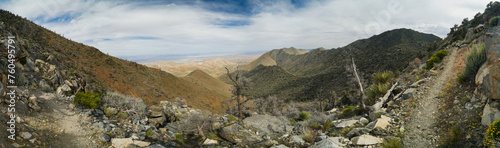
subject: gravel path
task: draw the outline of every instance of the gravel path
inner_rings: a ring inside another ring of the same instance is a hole
[[[427,86],[431,87],[428,90],[418,102],[420,102],[417,108],[413,111],[409,121],[407,122],[405,126],[407,130],[404,139],[405,147],[418,148],[424,148],[435,147],[437,146],[436,139],[435,116],[438,111],[438,100],[437,98],[448,81],[452,77],[454,69],[453,68],[457,54],[455,49],[451,49],[446,57],[444,58],[442,63],[439,67],[440,71],[437,75],[430,79]]]

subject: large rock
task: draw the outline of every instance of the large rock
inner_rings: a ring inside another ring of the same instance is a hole
[[[384,129],[388,128],[386,127],[390,125],[391,124],[384,119],[380,118],[370,123],[365,127],[369,129],[374,129],[378,127],[380,127]]]
[[[274,116],[266,115],[256,115],[244,119],[243,121],[243,125],[260,130],[261,131],[265,133],[262,133],[268,135],[273,139],[274,139],[287,133],[287,126],[290,125],[290,121],[284,118],[279,118]]]
[[[490,93],[487,92],[486,94],[490,94],[491,92],[491,98],[494,99],[500,99],[500,59],[500,46],[497,46],[500,44],[500,40],[498,40],[500,37],[500,27],[496,26],[498,27],[493,27],[488,30],[487,35],[485,39],[485,48],[487,59],[486,61],[488,70],[490,73],[489,78],[485,78],[490,82],[483,81],[487,85],[483,85]]]
[[[485,77],[489,76],[489,68],[488,68],[486,63],[484,63],[480,68],[477,74],[476,73],[475,82],[477,86],[478,86],[482,85],[485,79]]]
[[[379,144],[383,142],[384,141],[380,138],[365,134],[366,135],[363,135],[356,137],[351,140],[353,144],[353,145],[358,146],[367,146]]]
[[[344,121],[336,125],[336,128],[346,128],[354,126],[355,124],[359,122],[359,120],[346,120],[348,121]]]
[[[223,128],[221,134],[220,132],[221,136],[222,137],[230,142],[235,143],[237,143],[252,144],[263,140],[260,134],[264,132],[257,129],[255,129],[247,128],[239,124],[233,124],[231,125]]]
[[[134,140],[131,138],[114,138],[112,139],[111,140],[112,146],[116,148],[124,148],[130,146],[131,144],[136,145],[140,147],[145,147],[150,145],[150,143],[148,142]]]
[[[410,88],[406,90],[402,95],[402,99],[407,100],[405,99],[409,99],[413,97],[417,91],[417,89],[415,88]]]
[[[500,119],[500,112],[497,107],[499,106],[498,103],[494,102],[492,103],[486,104],[483,111],[482,119],[481,121],[482,125],[488,126],[494,121],[498,119]]]
[[[372,129],[364,128],[355,128],[353,129],[347,134],[344,136],[350,138],[358,136],[363,135],[370,132],[371,130]]]
[[[164,117],[160,117],[156,118],[148,118],[148,122],[152,124],[156,127],[160,127],[160,126],[164,125],[165,121],[166,123],[166,118]]]
[[[290,137],[289,142],[291,144],[297,146],[301,146],[305,145],[306,142],[305,141],[302,137],[303,136],[298,135],[294,135]]]
[[[33,95],[31,95],[28,100],[28,106],[34,110],[36,111],[40,111],[41,109],[42,108],[39,106],[37,101],[37,97]]]
[[[163,107],[159,106],[150,106],[149,109],[149,116],[152,117],[159,117],[164,116],[163,109]]]
[[[346,144],[347,140],[342,137],[331,137],[329,138],[328,138],[316,143],[309,148],[341,148],[347,145]]]

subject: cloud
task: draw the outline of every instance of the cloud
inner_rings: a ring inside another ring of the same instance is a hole
[[[372,1],[368,0],[359,1],[343,0],[314,0],[306,2],[287,0],[252,0],[227,3],[212,1],[178,1],[174,0],[164,1],[126,1],[62,0],[33,1],[29,0],[17,0],[0,3],[0,7],[27,18],[66,37],[98,48],[102,51],[118,57],[127,57],[178,54],[200,54],[261,51],[284,47],[291,47],[311,49],[318,47],[333,48],[340,47],[361,38],[366,38],[390,29],[403,28],[411,28],[422,32],[431,33],[444,37],[451,27],[466,17],[472,18],[477,12],[482,12],[489,1],[460,1],[446,0],[440,1],[424,0],[420,1],[414,0],[405,1],[389,0]]]

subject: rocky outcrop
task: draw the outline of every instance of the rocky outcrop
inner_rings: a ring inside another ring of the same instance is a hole
[[[486,47],[485,47],[487,59],[486,64],[487,70],[492,72],[488,74],[490,76],[486,75],[483,81],[485,89],[487,92],[485,93],[492,96],[488,96],[489,98],[494,99],[500,99],[500,73],[497,72],[500,71],[500,61],[497,60],[500,58],[500,46],[497,45],[500,44],[500,40],[498,40],[500,37],[500,27],[493,27],[488,30],[487,35],[485,41]],[[483,69],[483,73],[485,73],[484,71]]]
[[[330,137],[328,138],[316,143],[309,148],[342,148],[347,145],[347,144],[349,140],[342,137]]]

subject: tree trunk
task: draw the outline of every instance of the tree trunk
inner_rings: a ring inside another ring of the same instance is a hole
[[[353,57],[352,60],[354,73],[355,75],[360,88],[361,93],[360,104],[361,108],[362,108],[366,111],[368,111],[364,102],[364,96],[365,96],[363,87],[358,74],[357,71],[355,63]]]

